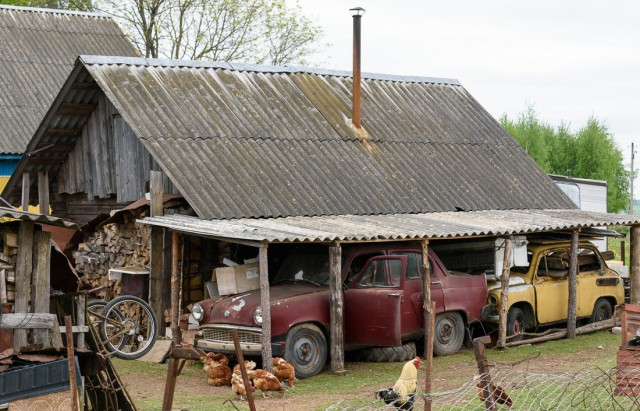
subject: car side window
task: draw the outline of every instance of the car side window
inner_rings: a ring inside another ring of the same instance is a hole
[[[568,276],[569,262],[569,252],[566,250],[557,250],[545,253],[540,260],[537,273],[538,277],[565,278]]]
[[[402,260],[396,259],[375,259],[369,261],[363,272],[358,285],[361,287],[399,287],[402,273]]]
[[[578,266],[579,272],[600,271],[602,267],[600,259],[595,250],[588,248],[578,249]]]
[[[394,252],[390,255],[396,255],[407,256],[406,279],[422,278],[423,273],[422,260],[422,256],[420,253],[412,252]],[[429,259],[429,264],[431,268],[431,262]],[[433,272],[431,269],[430,271],[431,275]]]

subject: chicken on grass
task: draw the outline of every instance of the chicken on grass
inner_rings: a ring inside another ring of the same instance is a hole
[[[293,366],[280,357],[274,357],[272,360],[273,370],[273,374],[277,377],[279,381],[283,383],[286,381],[288,387],[293,389],[295,378],[295,370]]]
[[[244,400],[244,398],[247,394],[247,388],[244,383],[240,366],[240,364],[235,365],[232,373],[231,382],[232,391],[237,395],[238,395],[240,400]],[[246,371],[247,371],[249,382],[249,388],[250,392],[255,392],[255,387],[251,383],[252,378],[255,371],[256,363],[252,361],[246,360],[244,362]]]
[[[392,388],[376,391],[375,398],[382,401],[386,404],[395,406],[398,410],[411,411],[414,405],[417,386],[417,380],[418,370],[421,360],[417,356],[415,359],[404,364],[402,371],[400,376]]]
[[[216,386],[231,385],[231,380],[232,374],[231,370],[228,366],[228,358],[223,354],[208,353],[205,357],[202,358],[204,365],[203,371],[207,374],[207,382],[209,385]]]

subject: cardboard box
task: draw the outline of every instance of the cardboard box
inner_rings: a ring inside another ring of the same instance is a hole
[[[232,267],[220,267],[215,269],[215,274],[218,286],[218,291],[219,295],[226,295],[242,293],[252,290],[259,289],[260,285],[259,270],[259,263],[252,263],[250,264],[245,264]]]

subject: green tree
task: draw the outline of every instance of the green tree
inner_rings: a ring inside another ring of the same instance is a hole
[[[91,0],[2,0],[0,3],[5,4],[23,7],[49,8],[54,9],[72,10],[81,11],[92,11],[93,5]]]
[[[96,0],[96,7],[115,18],[132,41],[146,57],[166,57],[176,59],[201,59],[223,61],[237,61],[277,65],[289,63],[304,63],[304,58],[318,50],[322,29],[303,15],[299,4],[283,0]]]
[[[567,124],[562,123],[556,128],[539,120],[531,104],[514,121],[504,114],[500,119],[500,123],[520,144],[546,173],[563,175],[581,178],[604,180],[608,182],[608,202],[607,207],[609,212],[616,212],[626,209],[628,205],[629,175],[624,167],[622,153],[616,144],[605,123],[593,117],[589,118],[585,126],[579,129],[576,133],[572,133]]]

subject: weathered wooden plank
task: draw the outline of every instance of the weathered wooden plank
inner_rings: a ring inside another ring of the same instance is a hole
[[[95,90],[99,89],[99,87],[95,81],[91,81],[89,82],[77,82],[72,85],[71,88],[75,90]]]
[[[35,226],[33,222],[27,221],[20,221],[19,225],[18,240],[18,250],[16,262],[16,293],[14,309],[15,313],[27,313],[29,306],[31,286],[34,233]],[[17,330],[14,334],[14,348],[17,353],[21,348],[27,345],[27,334],[26,330]]]
[[[164,325],[163,288],[165,285],[163,282],[164,254],[163,250],[164,234],[164,229],[156,226],[151,226],[150,249],[151,254],[150,259],[149,299],[149,302],[159,321],[160,325]],[[161,335],[165,331],[158,329]],[[161,326],[160,328],[165,328]]]
[[[60,115],[86,116],[90,115],[96,108],[96,104],[83,104],[67,103],[63,103],[58,110],[57,114]]]
[[[32,294],[32,311],[36,313],[49,313],[50,299],[50,279],[51,233],[49,232],[39,231],[34,233],[33,247]],[[33,332],[34,342],[44,344],[45,346],[49,343],[47,331],[38,330]]]
[[[88,331],[88,327],[84,324],[86,324],[85,312],[86,313],[86,294],[79,294],[76,298],[76,310],[77,326],[73,328],[78,328],[78,331],[73,332],[80,332],[80,329],[84,330],[76,337],[76,347],[81,350],[84,350],[86,347],[85,341],[85,337],[83,333]]]
[[[568,300],[567,336],[567,338],[571,339],[575,338],[576,334],[577,306],[577,288],[578,252],[579,230],[580,229],[572,230],[570,253],[569,269]]]
[[[38,188],[39,210],[40,214],[48,215],[50,210],[49,189],[49,181],[48,172],[44,171],[45,172],[38,172]]]
[[[338,243],[329,247],[329,276],[331,297],[330,298],[330,329],[331,337],[330,341],[331,345],[331,370],[335,373],[340,373],[344,372],[344,343],[343,320],[343,301],[342,278],[341,266],[342,256],[342,249]]]
[[[7,296],[6,277],[6,270],[4,269],[0,269],[0,304],[8,303],[7,302]]]
[[[268,257],[267,242],[259,249],[260,291],[260,296],[263,320],[262,325],[262,333],[261,337],[262,349],[262,359],[263,369],[272,372],[272,358],[271,335],[270,295],[268,272]]]
[[[28,313],[20,312],[22,313],[8,314],[3,314],[0,320],[0,328],[7,329],[14,329],[14,347],[16,347],[15,341],[17,333],[25,333],[26,335],[27,330],[34,329],[51,329],[56,325],[55,320],[55,315],[47,313]],[[27,345],[26,342],[19,347],[23,347]]]
[[[43,138],[66,137],[79,137],[81,134],[81,129],[73,128],[48,128],[43,134]]]
[[[150,209],[151,217],[162,216],[163,214],[163,173],[159,171],[155,171],[151,170],[150,173],[150,194],[151,200]]]
[[[22,198],[21,202],[23,211],[28,211],[29,203],[30,178],[30,177],[29,173],[23,173],[22,186]]]

